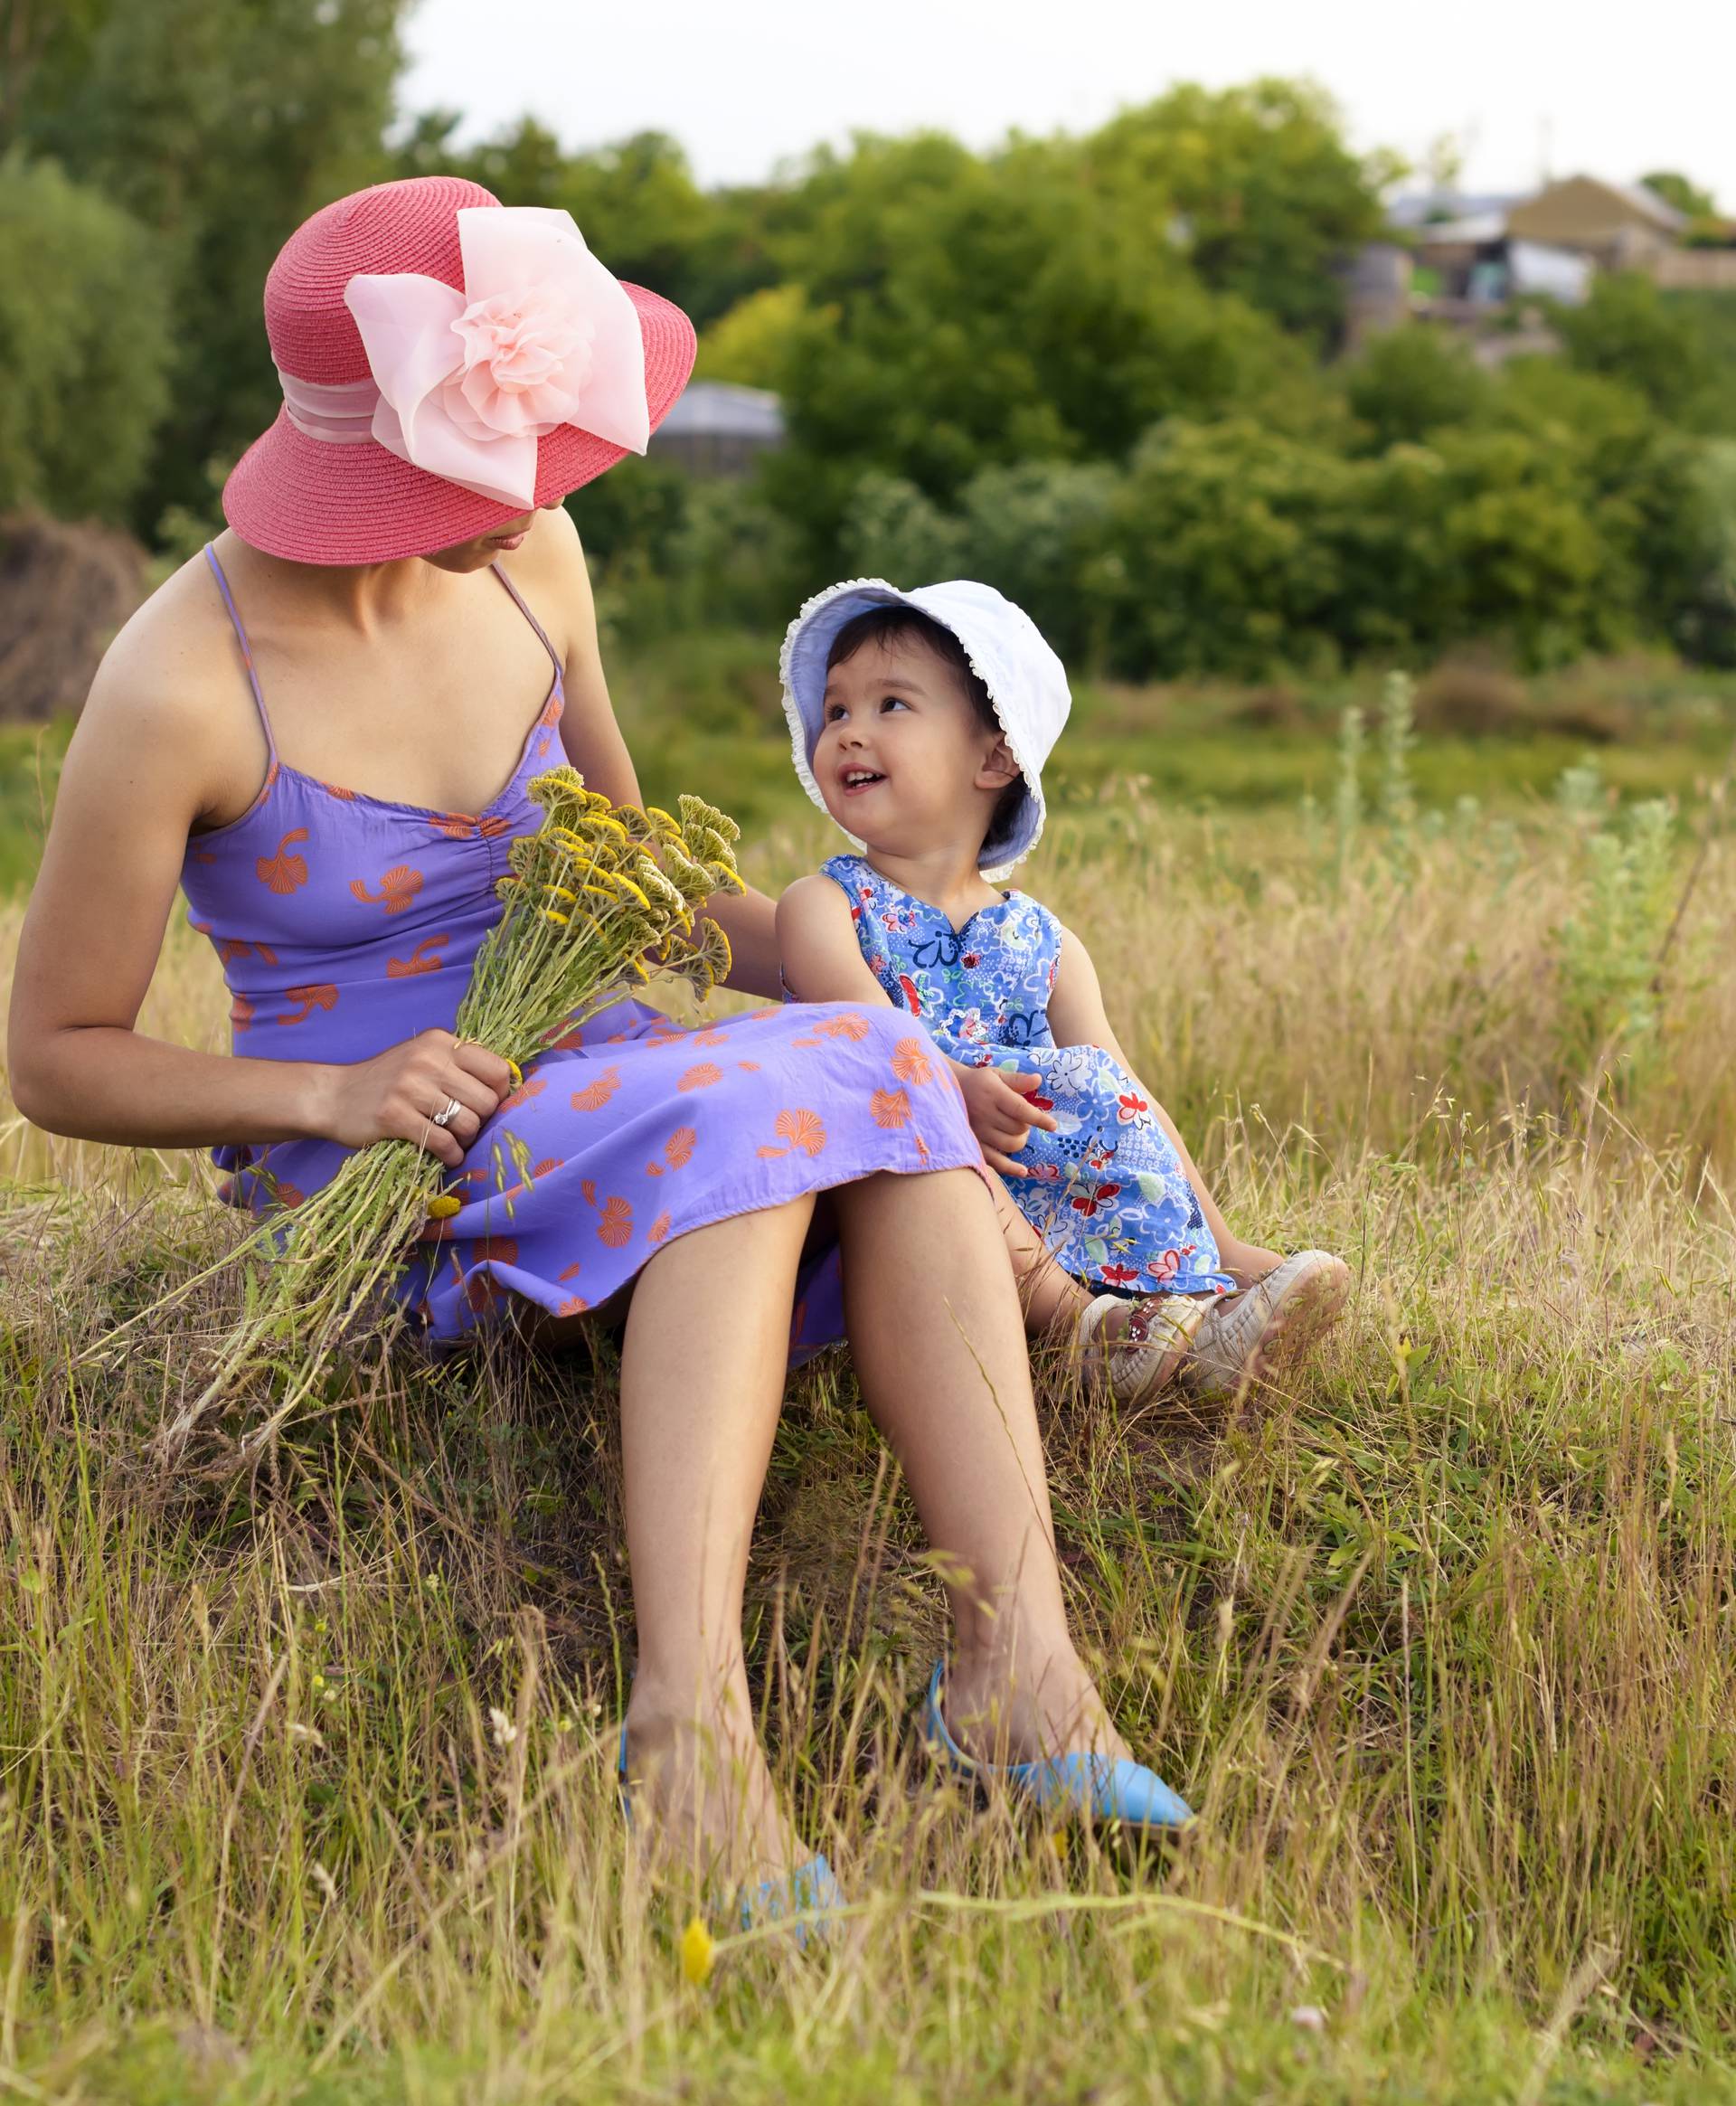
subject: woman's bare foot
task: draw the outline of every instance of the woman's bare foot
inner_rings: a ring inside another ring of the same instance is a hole
[[[976,1760],[998,1765],[1076,1752],[1097,1752],[1113,1759],[1127,1759],[1130,1751],[1110,1719],[1093,1682],[1076,1655],[1069,1648],[1008,1660],[1004,1652],[959,1651],[947,1666],[944,1711],[947,1725],[960,1747]]]
[[[636,1840],[667,1873],[686,1873],[703,1891],[723,1893],[781,1875],[812,1854],[801,1846],[781,1806],[742,1699],[704,1706],[673,1705],[640,1683],[634,1687],[626,1721],[627,1786]]]

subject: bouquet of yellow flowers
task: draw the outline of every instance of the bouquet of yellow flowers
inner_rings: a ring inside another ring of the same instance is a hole
[[[498,890],[505,911],[481,944],[456,1020],[457,1035],[505,1057],[520,1081],[524,1063],[655,971],[686,982],[704,996],[730,968],[728,939],[713,921],[695,926],[695,911],[710,897],[743,891],[735,861],[736,823],[699,798],[681,796],[678,814],[612,803],[565,764],[533,779],[528,794],[545,814],[542,827],[514,841]],[[439,1191],[444,1166],[414,1143],[392,1138],[359,1150],[287,1223],[280,1211],[269,1212],[240,1247],[246,1277],[246,1307],[211,1382],[165,1431],[168,1448],[177,1448],[207,1408],[247,1369],[276,1364],[288,1378],[274,1410],[246,1438],[249,1450],[261,1446],[314,1392],[331,1351],[358,1325],[379,1317],[402,1321],[389,1285],[428,1223],[458,1213],[461,1202]]]

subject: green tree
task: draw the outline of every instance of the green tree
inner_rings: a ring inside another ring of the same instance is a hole
[[[1137,446],[1111,509],[1108,542],[1118,560],[1121,590],[1111,613],[1110,652],[1116,669],[1134,678],[1219,673],[1258,679],[1287,666],[1329,671],[1339,659],[1333,627],[1343,584],[1328,521],[1352,505],[1354,465],[1241,418],[1207,426],[1178,418],[1158,425]]]
[[[147,462],[154,430],[165,404],[171,347],[167,303],[149,235],[130,215],[108,200],[73,184],[52,164],[28,165],[15,153],[0,163],[0,511],[30,505],[68,517],[122,518]]]
[[[526,117],[495,139],[467,147],[454,145],[459,114],[442,110],[419,118],[398,151],[401,174],[455,173],[486,186],[506,204],[548,206],[570,212],[593,251],[619,277],[646,286],[684,307],[702,325],[721,313],[735,295],[769,279],[771,267],[760,253],[732,274],[731,256],[742,243],[741,194],[709,194],[698,187],[684,148],[667,135],[649,130],[597,147],[571,153],[541,122]]]
[[[783,499],[828,546],[856,481],[872,468],[901,476],[946,506],[981,467],[1025,460],[1118,458],[1151,422],[1175,413],[1207,414],[1259,399],[1307,363],[1269,321],[1239,299],[1208,292],[1178,257],[1149,246],[1143,231],[1069,158],[1045,146],[1016,146],[988,164],[949,139],[929,136],[897,141],[861,139],[851,157],[821,164],[812,175],[807,224],[782,238],[778,259],[807,296],[778,373],[793,446],[773,470]]]
[[[169,279],[175,352],[170,402],[134,510],[147,531],[169,504],[206,501],[206,464],[213,456],[233,458],[273,417],[279,400],[260,319],[260,287],[278,249],[300,221],[327,200],[391,172],[382,139],[401,59],[397,25],[406,0],[105,0],[73,64],[44,61],[26,87],[20,128],[26,140],[155,231]]]
[[[1103,656],[1109,604],[1120,584],[1120,564],[1109,552],[1109,523],[1120,477],[1109,463],[1037,462],[990,467],[973,477],[963,493],[960,510],[968,574],[993,584],[1026,610],[1065,659],[1089,661]]]
[[[1716,215],[1716,206],[1712,194],[1694,184],[1683,174],[1672,171],[1656,171],[1642,176],[1641,182],[1665,203],[1692,219],[1711,218]]]
[[[1081,154],[1095,181],[1128,201],[1154,244],[1172,240],[1183,246],[1203,283],[1274,316],[1286,327],[1326,341],[1343,320],[1343,295],[1334,267],[1357,244],[1378,237],[1383,222],[1379,193],[1401,169],[1390,155],[1360,158],[1345,145],[1340,114],[1326,92],[1309,82],[1264,79],[1222,91],[1182,85],[1151,104],[1124,112],[1082,143]]]
[[[1650,279],[1634,272],[1597,276],[1584,306],[1560,309],[1555,320],[1570,362],[1583,371],[1613,378],[1639,392],[1664,418],[1697,429],[1736,431],[1736,376],[1719,356],[1710,334],[1694,307],[1667,299]]]
[[[1376,335],[1344,374],[1344,385],[1351,410],[1367,430],[1373,450],[1382,451],[1393,443],[1421,440],[1438,428],[1473,420],[1487,408],[1493,385],[1460,340],[1441,330],[1414,323]]]

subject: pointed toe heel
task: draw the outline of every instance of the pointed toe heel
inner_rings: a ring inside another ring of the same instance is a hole
[[[1049,1814],[1070,1815],[1097,1825],[1119,1825],[1127,1829],[1173,1837],[1193,1827],[1196,1818],[1184,1800],[1149,1769],[1132,1761],[1079,1752],[1023,1763],[995,1765],[976,1761],[960,1750],[945,1721],[942,1699],[946,1663],[937,1662],[930,1682],[925,1709],[925,1737],[937,1758],[955,1774],[985,1789],[998,1784]]]

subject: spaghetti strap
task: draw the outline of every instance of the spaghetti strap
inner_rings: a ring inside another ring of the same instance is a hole
[[[278,762],[278,755],[271,726],[254,665],[250,643],[213,543],[206,543],[204,552],[233,628],[267,744],[269,766],[274,771]]]
[[[496,562],[489,567],[507,591],[550,656],[556,676],[560,677],[563,671],[561,661],[546,634],[516,587]]]

